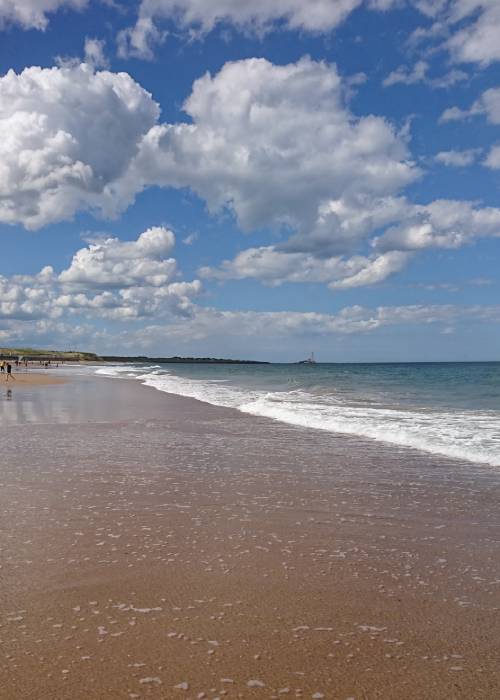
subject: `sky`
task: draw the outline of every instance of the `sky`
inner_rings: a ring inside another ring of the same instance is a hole
[[[0,0],[0,346],[24,346],[94,351],[101,354],[210,356],[296,362],[314,351],[319,361],[458,361],[499,359],[500,341],[500,41],[500,0],[200,0]]]

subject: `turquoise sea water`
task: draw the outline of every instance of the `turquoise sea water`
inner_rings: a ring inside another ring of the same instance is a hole
[[[211,404],[235,408],[246,413],[267,417],[295,425],[364,437],[460,459],[500,466],[500,363],[398,363],[376,364],[319,364],[313,365],[289,364],[255,365],[208,365],[186,364],[112,366],[98,369],[98,373],[118,377],[133,377],[158,390],[194,398]]]

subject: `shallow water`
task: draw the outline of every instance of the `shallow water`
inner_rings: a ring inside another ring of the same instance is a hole
[[[500,363],[391,363],[387,364],[337,364],[209,365],[189,364],[147,365],[141,364],[101,367],[94,371],[105,376],[135,378],[161,391],[194,398],[214,405],[234,408],[245,413],[271,418],[294,425],[359,436],[454,458],[500,466]]]

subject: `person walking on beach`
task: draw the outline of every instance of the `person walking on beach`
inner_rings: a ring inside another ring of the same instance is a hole
[[[1,361],[0,366],[0,370],[2,374],[5,372],[5,361]]]
[[[6,380],[8,383],[9,379],[14,380],[15,378],[12,374],[12,367],[10,363],[7,363],[6,365],[7,375]]]

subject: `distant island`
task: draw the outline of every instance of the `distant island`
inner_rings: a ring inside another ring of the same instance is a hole
[[[0,348],[0,359],[16,359],[21,357],[25,360],[32,361],[51,361],[62,362],[66,361],[79,362],[148,363],[187,363],[210,364],[271,364],[267,362],[205,357],[182,357],[178,356],[170,357],[124,356],[100,356],[94,353],[73,350],[67,351],[26,348]]]

